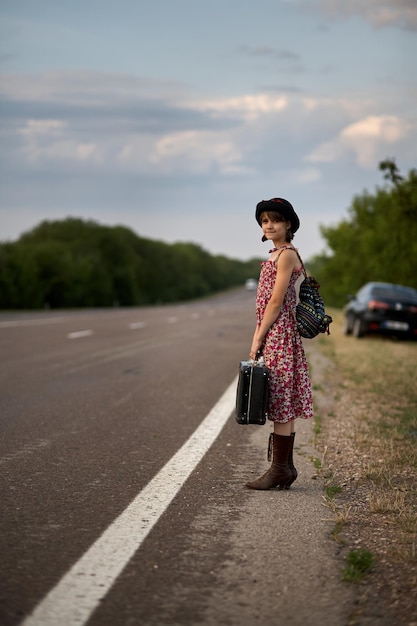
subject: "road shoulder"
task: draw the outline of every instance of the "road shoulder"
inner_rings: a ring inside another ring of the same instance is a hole
[[[354,610],[356,596],[355,589],[341,581],[341,559],[338,553],[339,548],[331,536],[334,525],[333,515],[323,501],[323,482],[314,469],[313,458],[320,455],[313,446],[313,421],[298,421],[296,435],[295,458],[299,476],[289,491],[272,490],[263,492],[245,490],[244,482],[257,475],[268,466],[265,454],[270,427],[250,427],[242,455],[247,460],[235,468],[234,477],[236,488],[245,491],[239,518],[235,523],[229,539],[231,546],[221,570],[217,574],[216,581],[205,614],[204,624],[257,624],[284,623],[301,626],[321,624],[325,626],[348,624]],[[313,386],[321,390],[328,361],[312,346],[308,349],[312,372]],[[320,406],[330,401],[326,393],[315,393],[315,400]]]

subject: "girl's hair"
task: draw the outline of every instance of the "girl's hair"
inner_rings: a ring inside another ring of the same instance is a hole
[[[264,211],[260,217],[261,222],[262,220],[262,216],[265,215],[270,219],[273,221],[280,222],[286,222],[290,220],[288,220],[278,212],[274,211]],[[286,242],[291,242],[294,237],[290,226],[287,230],[286,235]]]

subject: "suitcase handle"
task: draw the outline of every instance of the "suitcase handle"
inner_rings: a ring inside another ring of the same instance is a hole
[[[256,356],[252,363],[255,365],[264,365],[264,358],[261,350],[259,350],[256,354]]]

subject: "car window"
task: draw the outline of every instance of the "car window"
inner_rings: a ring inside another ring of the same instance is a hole
[[[376,287],[372,289],[372,297],[381,298],[391,300],[405,300],[415,302],[417,302],[417,292],[412,289],[393,287]]]
[[[365,288],[360,289],[356,296],[357,299],[360,300],[365,299],[368,294],[369,288],[367,287],[363,287]]]

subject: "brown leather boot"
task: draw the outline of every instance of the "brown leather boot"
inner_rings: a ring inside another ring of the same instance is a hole
[[[290,446],[288,460],[288,464],[292,474],[292,478],[289,482],[285,484],[285,489],[290,489],[291,484],[297,479],[298,474],[297,470],[294,465],[293,458],[293,450],[295,437],[295,433],[294,431],[291,435],[292,440]]]
[[[245,484],[249,488],[259,490],[267,490],[278,486],[282,490],[289,482],[291,485],[292,473],[288,464],[289,451],[294,439],[292,436],[285,436],[272,434],[273,450],[273,455],[271,467],[259,478]]]

